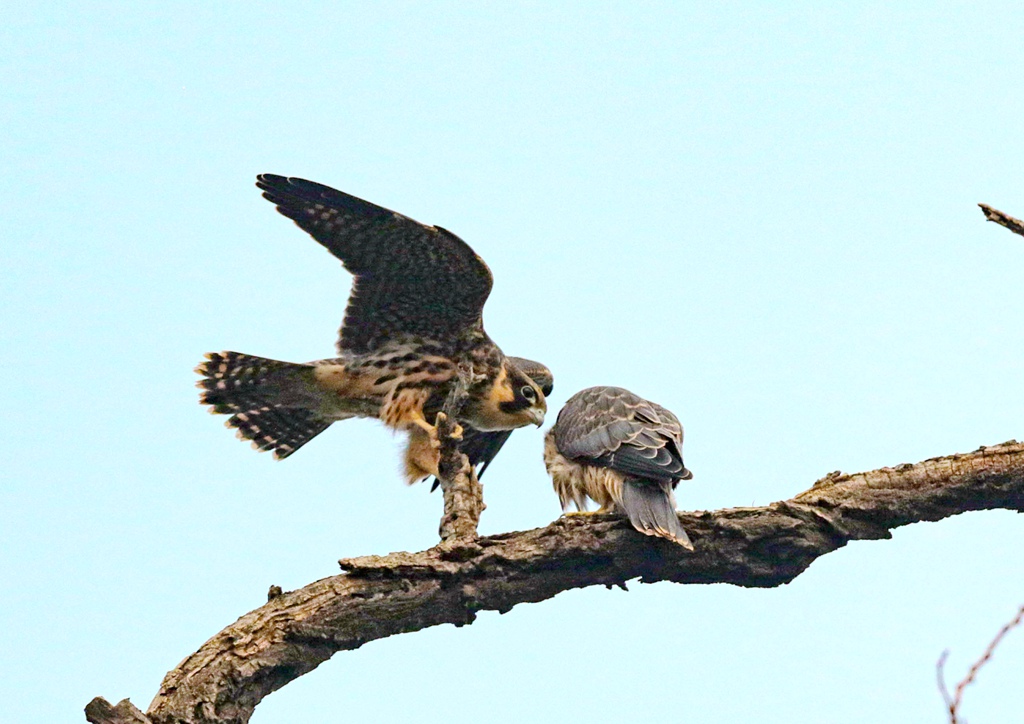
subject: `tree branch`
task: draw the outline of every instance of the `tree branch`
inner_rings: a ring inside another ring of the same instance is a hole
[[[482,489],[473,466],[469,462],[467,456],[461,453],[458,439],[454,437],[455,423],[466,400],[466,387],[472,371],[460,368],[458,381],[448,397],[441,413],[437,415],[435,422],[440,445],[438,466],[439,470],[438,477],[444,500],[444,510],[439,529],[441,541],[472,546],[472,540],[476,537],[480,516],[485,508]]]
[[[443,419],[439,418],[437,422],[438,435],[441,445],[439,463],[439,479],[444,499],[444,511],[439,528],[439,534],[443,542],[452,542],[471,543],[476,537],[480,517],[486,506],[483,501],[482,487],[473,468],[469,463],[466,455],[460,452],[457,440],[451,437],[453,426],[451,419]]]
[[[1024,222],[992,207],[985,204],[978,204],[984,213],[987,220],[997,223],[1017,234],[1024,235]]]
[[[214,636],[166,676],[145,720],[131,717],[129,702],[122,718],[97,718],[103,704],[108,712],[116,708],[97,698],[87,709],[88,720],[96,724],[245,723],[263,697],[312,669],[339,651],[354,649],[372,640],[446,623],[469,625],[481,609],[505,612],[520,603],[542,601],[568,589],[596,585],[620,585],[636,577],[645,582],[724,583],[750,587],[772,587],[791,581],[817,558],[856,540],[890,538],[892,529],[917,522],[938,520],[967,511],[1004,508],[1024,512],[1024,444],[1013,441],[995,447],[852,475],[833,472],[796,497],[766,506],[680,514],[696,548],[693,554],[674,544],[638,534],[624,519],[611,516],[560,519],[544,528],[479,538],[457,548],[446,542],[424,552],[342,559],[344,573],[277,596]]]

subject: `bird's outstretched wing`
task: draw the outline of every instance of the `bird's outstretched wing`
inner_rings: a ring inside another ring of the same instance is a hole
[[[492,275],[483,260],[460,238],[440,227],[428,226],[397,213],[312,181],[261,173],[256,184],[263,192],[263,196],[339,259],[355,277],[338,344],[339,352],[369,352],[383,343],[405,335],[421,337],[445,344],[454,342],[464,330],[481,324],[482,309],[492,287]]]
[[[483,432],[467,426],[463,433],[463,439],[460,445],[460,452],[466,454],[470,464],[474,468],[482,464],[478,477],[482,476],[512,434],[513,430],[504,430]],[[553,392],[553,375],[550,369],[536,361],[515,357],[508,357],[507,361],[517,367],[531,378],[541,389],[546,398]],[[440,485],[436,477],[431,487],[431,493]]]
[[[671,412],[624,389],[616,387],[592,387],[579,392],[568,401],[559,414],[555,430],[555,442],[560,452],[566,457],[579,462],[609,468],[631,476],[655,480],[685,480],[693,476],[685,467],[681,454],[683,432],[681,424]]]

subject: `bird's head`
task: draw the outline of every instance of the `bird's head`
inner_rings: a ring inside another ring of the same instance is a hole
[[[491,380],[480,396],[470,400],[462,414],[470,425],[481,431],[511,430],[531,424],[542,425],[547,408],[543,378],[540,384],[528,374],[518,367],[512,359],[504,358],[495,377]]]
[[[506,378],[511,394],[511,399],[504,400],[498,403],[498,408],[504,413],[514,418],[517,422],[517,427],[533,423],[539,427],[543,422],[547,407],[545,393],[540,385],[513,363],[505,361]]]

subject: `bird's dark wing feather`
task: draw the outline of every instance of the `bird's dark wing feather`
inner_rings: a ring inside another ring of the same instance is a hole
[[[466,427],[463,443],[459,449],[467,455],[471,465],[475,466],[479,464],[483,466],[477,476],[481,477],[514,431],[510,430],[483,432]]]
[[[678,480],[693,477],[682,461],[682,426],[672,413],[619,387],[595,387],[584,390],[570,398],[559,414],[555,430],[555,442],[560,452],[568,458],[584,463],[613,469],[628,475],[658,480]]]
[[[263,196],[339,259],[355,277],[338,344],[340,352],[366,352],[399,335],[413,335],[444,342],[452,340],[464,330],[480,324],[483,306],[492,287],[492,276],[487,266],[464,241],[442,228],[424,225],[404,216],[326,186],[302,179],[261,173],[256,184],[263,192]]]

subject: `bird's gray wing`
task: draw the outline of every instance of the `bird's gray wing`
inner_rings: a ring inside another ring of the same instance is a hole
[[[579,392],[568,401],[559,414],[555,429],[555,444],[563,455],[576,461],[613,469],[631,476],[656,480],[678,480],[692,477],[682,460],[682,426],[672,413],[622,388],[614,387],[593,387]]]

